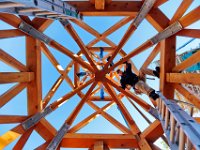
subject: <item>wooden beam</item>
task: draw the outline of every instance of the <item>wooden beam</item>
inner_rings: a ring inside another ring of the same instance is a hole
[[[13,150],[16,150],[23,149],[23,148],[31,134],[32,134],[33,130],[33,128],[31,128],[28,130],[23,134],[22,135],[18,141],[13,148]]]
[[[195,38],[200,38],[200,29],[184,29],[177,33],[178,36],[183,36]]]
[[[93,150],[104,150],[104,142],[102,141],[97,141],[94,143]]]
[[[108,109],[112,106],[113,106],[114,102],[113,101],[109,103],[104,106],[97,111],[90,115],[80,122],[68,130],[68,133],[73,133],[78,131],[82,128],[88,124],[97,117],[98,117],[98,114],[100,114],[101,110],[104,111]]]
[[[120,41],[114,52],[113,51],[112,55],[109,60],[104,66],[105,71],[107,68],[108,70],[108,68],[110,64],[114,59],[116,56],[120,51],[126,43],[130,37],[135,31],[137,28],[134,23],[134,20],[130,25],[129,27]]]
[[[180,72],[184,70],[197,63],[200,61],[200,51],[197,51],[197,52],[185,60],[179,64],[175,66],[174,67],[172,70],[174,72]]]
[[[40,136],[45,140],[48,141],[52,139],[56,134],[57,131],[56,130],[47,120],[43,118],[44,119],[41,119],[39,123],[36,125],[35,129]]]
[[[95,4],[95,0],[89,0],[91,4]]]
[[[21,19],[16,16],[12,14],[0,13],[0,16],[1,20],[11,25],[16,28],[18,28],[19,24],[20,26],[21,20]]]
[[[78,45],[80,47],[82,54],[84,54],[90,64],[93,68],[96,73],[98,70],[98,69],[91,57],[91,53],[89,53],[88,49],[86,47],[83,42],[74,29],[70,23],[68,24],[65,26],[64,26],[65,28],[69,33]]]
[[[32,22],[33,26],[38,30],[41,32],[45,31],[53,22],[55,20],[50,19],[40,18],[38,18],[37,17],[33,19]]]
[[[184,83],[188,84],[199,85],[200,83],[200,74],[198,73],[167,73],[166,77],[166,81],[172,83]]]
[[[102,101],[100,100],[107,101],[112,101],[113,100],[112,97],[108,96],[104,96],[103,100],[102,98],[99,97],[101,96],[91,96],[89,99],[89,100],[94,101]]]
[[[169,24],[172,24],[173,23],[182,17],[187,10],[194,0],[183,0],[182,2],[176,11]]]
[[[75,23],[85,30],[98,38],[102,37],[101,36],[97,31],[82,21],[81,20],[73,19],[74,20],[70,20]],[[113,47],[116,45],[113,45],[111,41],[108,39],[106,38],[101,40],[103,41],[109,45],[111,45]],[[85,46],[88,47],[88,46],[89,45]]]
[[[134,135],[126,134],[78,134],[68,133],[68,135],[67,133],[61,143],[61,147],[70,148],[87,148],[92,147],[95,142],[95,141],[102,140],[110,147],[108,148],[138,148],[137,140],[136,139]]]
[[[94,78],[91,79],[85,83],[81,85],[77,88],[71,91],[60,98],[52,103],[51,105],[54,110],[59,107],[70,98],[76,94],[81,90],[88,86],[90,84],[94,81]]]
[[[161,49],[160,44],[159,42],[153,50],[148,57],[144,62],[141,68],[147,68],[149,64],[150,64],[160,51],[160,47]]]
[[[20,83],[14,86],[10,89],[8,90],[0,96],[0,109],[2,107],[7,103],[14,97],[24,89],[27,85],[27,83]]]
[[[147,41],[140,46],[136,48],[136,49],[132,51],[124,57],[118,61],[111,67],[106,70],[104,70],[105,73],[109,72],[113,70],[115,70],[113,69],[120,65],[124,62],[127,61],[138,54],[144,51],[152,46],[152,42],[149,40]]]
[[[123,115],[127,122],[131,131],[133,134],[137,134],[140,133],[140,130],[137,126],[135,122],[130,114],[124,105],[119,99],[114,91],[112,87],[109,86],[107,82],[103,82],[103,83],[105,87],[108,91],[111,96],[112,96],[114,101],[115,101]]]
[[[24,116],[12,115],[0,115],[0,124],[5,124],[16,123],[20,123],[27,119],[28,116]]]
[[[163,4],[167,2],[168,1],[170,0],[159,0],[155,2],[154,7],[154,8],[158,7]]]
[[[68,1],[68,3],[76,7],[80,12],[83,16],[135,16],[140,9],[142,5],[142,2],[140,1],[114,1],[105,7],[104,11],[100,10],[96,10],[92,4],[88,1]]]
[[[21,125],[17,125],[17,126],[8,131],[2,135],[0,137],[0,149],[3,149],[8,145],[14,141],[22,134],[26,131],[23,130],[23,127]]]
[[[157,120],[155,121],[151,124],[142,132],[140,136],[143,138],[145,138],[148,142],[152,142],[153,143],[159,138],[163,135],[164,132],[163,131],[161,123]]]
[[[150,145],[146,139],[145,138],[141,138],[138,142],[138,144],[141,150],[152,150],[152,149]]]
[[[200,20],[200,16],[198,15],[200,12],[200,6],[197,7],[181,18],[179,19],[181,20],[179,20],[181,24],[184,28],[199,20]]]
[[[91,93],[95,87],[97,83],[96,80],[91,86],[85,95],[82,99],[78,104],[71,114],[70,115],[65,122],[69,125],[72,125],[73,122],[83,106],[87,100]]]
[[[7,30],[0,30],[0,39],[8,38],[12,38],[21,36],[25,36],[25,34],[19,30],[15,29],[11,29]]]
[[[176,48],[176,37],[174,36],[171,37],[166,39],[162,41],[161,42],[161,57],[160,61],[161,65],[160,66],[161,70],[160,77],[160,90],[164,96],[166,96],[168,98],[174,98],[174,89],[171,84],[166,81],[166,73],[171,72],[172,72],[172,68],[175,66]]]
[[[94,52],[99,52],[100,51],[100,47],[88,47],[88,50]],[[115,48],[111,47],[102,47],[104,50],[104,52],[110,52],[114,51]],[[99,37],[99,36],[98,35],[98,37]],[[98,38],[97,37],[97,39],[98,39]],[[88,45],[87,44],[87,46],[88,46]]]
[[[193,104],[198,108],[200,109],[200,99],[195,96],[195,95],[191,93],[182,86],[179,84],[173,84],[173,86],[179,93],[185,97],[188,101],[189,102]]]
[[[91,66],[87,63],[83,61],[83,60],[79,58],[77,54],[75,54],[63,46],[56,42],[57,41],[52,40],[50,43],[50,46],[65,54],[75,61],[76,61],[82,66],[92,72],[94,72],[93,68],[91,67],[93,66]]]
[[[77,88],[79,84],[80,80],[78,76],[77,77],[77,73],[81,72],[80,71],[80,67],[79,64],[75,62],[74,65],[74,82],[75,88]]]
[[[158,8],[154,8],[156,9],[152,9],[149,13],[146,18],[157,31],[159,32],[165,29],[169,24],[168,24],[170,20],[169,20],[165,14]]]
[[[14,68],[20,71],[24,71],[23,72],[27,71],[27,69],[25,65],[24,65],[16,59],[1,49],[0,50],[0,60]]]
[[[88,44],[88,47],[91,47],[101,40],[106,38],[106,37],[114,32],[124,25],[131,21],[131,19],[132,21],[134,17],[130,16],[131,17],[126,17],[122,19],[118,22],[103,33],[100,35],[101,36],[97,38],[92,41]]]
[[[41,72],[41,45],[40,41],[36,40],[29,36],[26,36],[26,62],[28,70],[34,72],[35,76],[34,80],[28,84],[27,89],[27,95],[28,101],[27,105],[28,109],[28,115],[32,115],[36,113],[36,112],[40,112],[42,108],[42,97]]]
[[[95,110],[100,112],[100,114],[112,124],[116,127],[121,131],[126,134],[128,133],[131,134],[130,130],[122,124],[119,122],[114,118],[110,115],[104,111],[103,110],[99,110],[101,109],[93,103],[89,101],[87,103]]]
[[[30,82],[34,80],[34,72],[1,72],[0,75],[0,81],[1,85],[2,83],[6,83],[21,82]]]
[[[105,0],[95,0],[95,9],[100,10],[104,10],[105,6]]]

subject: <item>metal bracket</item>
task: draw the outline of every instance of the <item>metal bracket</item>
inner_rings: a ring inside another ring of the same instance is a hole
[[[152,38],[149,40],[154,44],[155,44],[161,41],[162,40],[167,38],[173,35],[179,31],[183,28],[181,24],[179,23],[181,22],[176,21],[176,22],[167,27],[166,29],[156,35]]]
[[[28,24],[22,21],[19,26],[19,29],[35,38],[40,40],[41,41],[42,41],[47,44],[48,44],[53,40],[41,32],[35,29],[35,28]]]
[[[138,14],[134,20],[133,23],[136,28],[139,26],[139,25],[143,20],[151,9],[156,1],[157,0],[145,0]]]
[[[53,111],[51,107],[52,106],[49,106],[45,108],[42,112],[38,113],[33,116],[29,118],[23,122],[22,123],[23,128],[26,130],[30,129],[32,127],[37,123],[43,118],[47,115],[51,113]]]
[[[61,24],[65,27],[71,24],[70,23],[68,20],[64,19],[60,19]]]
[[[46,149],[47,150],[56,150],[62,139],[67,132],[70,126],[71,125],[69,125],[65,123],[64,123],[60,129],[57,133],[57,134],[52,140]]]

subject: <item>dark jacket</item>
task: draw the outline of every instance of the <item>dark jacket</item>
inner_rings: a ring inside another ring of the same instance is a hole
[[[137,83],[139,79],[137,75],[132,72],[132,70],[131,63],[126,62],[126,69],[123,73],[120,80],[121,86],[124,90],[126,87],[126,85],[131,85],[134,89],[135,84]]]

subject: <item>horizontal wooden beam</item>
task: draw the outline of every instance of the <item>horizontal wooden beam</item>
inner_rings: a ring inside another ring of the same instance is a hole
[[[33,80],[34,80],[34,73],[32,72],[1,72],[0,75],[0,83],[5,83],[20,82],[29,82]]]
[[[190,84],[199,85],[200,83],[200,74],[196,73],[167,73],[167,74],[166,78],[167,82],[174,83],[183,83]]]
[[[111,47],[102,47],[105,53],[106,52],[113,52],[115,48]],[[100,47],[88,47],[88,50],[95,52],[99,52],[100,51]]]
[[[92,4],[88,1],[68,1],[68,3],[74,6],[79,10],[82,15],[87,16],[135,16],[140,9],[142,5],[142,2],[140,1],[114,1],[105,7],[104,11],[100,10],[96,10],[94,5]]]
[[[174,72],[179,72],[183,71],[183,70],[188,68],[193,65],[199,62],[200,60],[200,51],[197,51],[197,52],[182,62],[174,67],[172,70]]]
[[[17,37],[21,36],[25,36],[25,34],[19,30],[15,29],[12,29],[8,30],[0,30],[0,39],[7,38]]]
[[[179,36],[183,36],[195,38],[200,38],[200,29],[184,29],[180,31],[180,33],[179,31],[177,35]]]
[[[15,123],[19,123],[27,119],[28,116],[24,116],[12,115],[0,115],[0,124],[6,124]]]
[[[94,101],[112,101],[113,99],[113,98],[109,96],[105,96],[103,99],[99,96],[91,96],[89,99],[89,100]]]
[[[94,146],[95,141],[103,140],[108,146],[110,148],[138,148],[137,140],[136,139],[134,135],[126,134],[75,134],[69,133],[67,134],[66,134],[61,143],[61,147],[76,148],[88,148],[92,147],[93,144]]]
[[[162,136],[164,132],[163,131],[161,123],[157,120],[155,121],[148,127],[142,132],[141,137],[145,138],[148,142],[152,142],[152,143],[156,141],[158,138]]]

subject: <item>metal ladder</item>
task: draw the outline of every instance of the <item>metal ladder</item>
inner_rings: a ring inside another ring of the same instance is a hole
[[[193,149],[200,150],[200,124],[199,124],[195,121],[193,117],[192,117],[181,108],[174,100],[170,100],[165,97],[160,93],[158,93],[160,96],[158,103],[158,113],[160,120],[161,123],[166,136],[171,150],[191,150]]]
[[[0,0],[0,12],[2,12],[20,15],[29,16],[39,17],[43,18],[54,19],[67,19],[72,18],[81,19],[81,16],[78,10],[74,7],[68,4],[67,2],[59,0]]]

